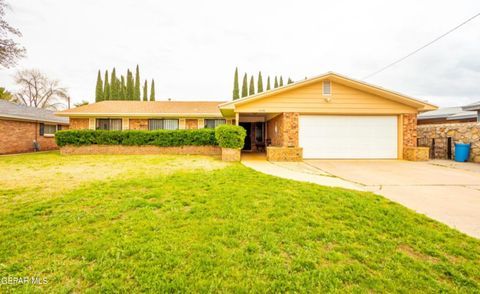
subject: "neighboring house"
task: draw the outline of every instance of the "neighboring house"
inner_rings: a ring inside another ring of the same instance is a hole
[[[404,147],[415,147],[417,142],[416,138],[417,114],[424,111],[435,110],[435,106],[413,98],[337,74],[330,73],[304,80],[265,92],[228,102],[179,102],[105,101],[60,112],[58,115],[70,117],[72,129],[177,129],[204,127],[213,127],[218,124],[229,123],[240,125],[247,130],[244,150],[249,151],[263,150],[267,146],[267,159],[296,160],[303,158],[403,158]]]
[[[0,100],[0,154],[28,152],[34,151],[34,141],[37,142],[37,146],[42,150],[51,150],[57,148],[54,137],[54,134],[57,130],[68,127],[68,118],[60,117],[56,116],[53,111],[15,104],[4,100]]]
[[[438,159],[454,159],[455,147],[455,143],[470,143],[471,145],[469,161],[480,162],[480,102],[461,107],[451,107],[441,108],[437,110],[426,112],[418,115],[418,146],[430,147],[430,157]]]
[[[425,112],[418,115],[417,119],[419,125],[430,124],[442,124],[459,123],[476,122],[479,115],[477,111],[466,110],[468,106],[464,107],[448,107],[440,108],[436,110]],[[480,109],[480,105],[476,106]]]

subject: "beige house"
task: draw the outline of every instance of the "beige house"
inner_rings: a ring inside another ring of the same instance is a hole
[[[374,158],[383,159],[391,158],[402,159],[407,152],[415,149],[417,142],[416,133],[417,121],[417,113],[437,109],[434,105],[391,91],[337,74],[329,72],[323,75],[301,81],[258,94],[227,102],[196,102],[162,101],[154,102],[132,101],[105,101],[61,112],[57,115],[70,117],[70,129],[105,129],[116,130],[139,129],[145,130],[166,129],[186,129],[212,127],[224,123],[240,125],[247,130],[244,151],[249,152],[266,151],[268,160],[299,160],[303,158],[369,159]]]

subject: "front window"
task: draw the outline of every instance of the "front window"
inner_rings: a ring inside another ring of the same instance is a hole
[[[57,125],[47,124],[40,124],[40,135],[43,136],[53,136],[57,130]]]
[[[99,130],[122,130],[122,119],[96,119],[96,129]]]
[[[205,119],[205,128],[214,128],[219,125],[225,124],[226,122],[226,120],[224,119]]]
[[[149,123],[148,124],[149,130],[177,130],[179,127],[179,123],[178,119],[149,119]]]

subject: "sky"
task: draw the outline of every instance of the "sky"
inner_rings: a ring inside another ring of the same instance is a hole
[[[240,74],[257,75],[261,70],[265,81],[267,76],[283,75],[285,81],[290,76],[294,81],[331,71],[360,79],[427,43],[480,11],[480,1],[411,0],[393,1],[343,1],[286,1],[280,0],[268,1],[233,1],[77,0],[7,0],[12,9],[7,14],[7,21],[23,33],[23,37],[17,40],[27,49],[27,56],[13,69],[0,68],[0,85],[14,91],[13,75],[17,70],[33,68],[39,69],[68,89],[74,103],[84,100],[94,102],[97,71],[116,68],[117,73],[125,74],[127,69],[140,65],[141,79],[155,79],[157,100],[231,100],[234,70],[237,65]],[[442,106],[464,105],[480,100],[480,16],[458,30],[395,66],[364,81]]]

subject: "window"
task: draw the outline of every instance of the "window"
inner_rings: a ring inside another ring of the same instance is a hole
[[[322,84],[323,84],[323,95],[331,95],[331,82],[328,80],[324,80]]]
[[[226,122],[226,120],[224,119],[205,119],[205,128],[214,128],[219,125],[225,124]]]
[[[99,130],[122,130],[122,119],[96,119],[96,129]]]
[[[39,132],[40,136],[53,136],[57,130],[57,125],[45,124],[41,123],[39,128]]]
[[[178,119],[149,119],[148,124],[149,130],[163,130],[161,129],[168,130],[177,130],[179,127],[179,123]]]

